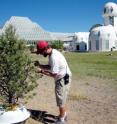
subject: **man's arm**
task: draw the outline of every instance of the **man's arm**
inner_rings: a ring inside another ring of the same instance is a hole
[[[43,74],[54,78],[56,75],[57,74],[54,74],[47,70],[40,69],[38,68],[36,72],[38,73],[42,73]]]
[[[50,65],[45,65],[39,64],[39,68],[46,70],[50,70],[51,69]]]
[[[50,70],[51,69],[50,65],[46,65],[40,64],[40,62],[39,61],[35,61],[34,64],[36,66],[42,69],[46,70]]]

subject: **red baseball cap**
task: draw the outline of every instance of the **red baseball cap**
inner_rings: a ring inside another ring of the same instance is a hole
[[[44,51],[47,46],[48,46],[48,42],[43,40],[39,41],[37,43],[37,54],[41,53],[42,51],[43,53],[43,49]]]

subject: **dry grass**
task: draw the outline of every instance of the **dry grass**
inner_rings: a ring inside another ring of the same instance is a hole
[[[87,97],[86,94],[82,91],[76,91],[78,92],[73,91],[69,94],[69,98],[67,99],[72,100],[78,101],[83,100],[87,100],[88,99],[88,95]]]

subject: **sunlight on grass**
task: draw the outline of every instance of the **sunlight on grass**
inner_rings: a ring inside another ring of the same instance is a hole
[[[74,76],[80,76],[78,77],[88,76],[92,76],[101,78],[106,79],[112,79],[117,80],[117,75],[116,77],[117,71],[117,51],[113,52],[111,52],[112,54],[113,55],[109,56],[110,52],[100,52],[94,53],[96,52],[92,53],[80,53],[76,52],[70,53],[70,52],[66,54],[65,55],[66,58],[71,69]]]

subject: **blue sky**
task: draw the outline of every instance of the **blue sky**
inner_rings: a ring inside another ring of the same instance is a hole
[[[90,27],[95,24],[99,23],[101,24],[103,23],[102,12],[105,3],[110,2],[110,0],[0,0],[0,26],[3,26],[6,21],[12,16],[21,16],[28,17],[34,22],[36,22],[42,27],[46,30],[52,32],[85,32],[89,31]],[[111,2],[117,2],[116,0],[111,0]]]

